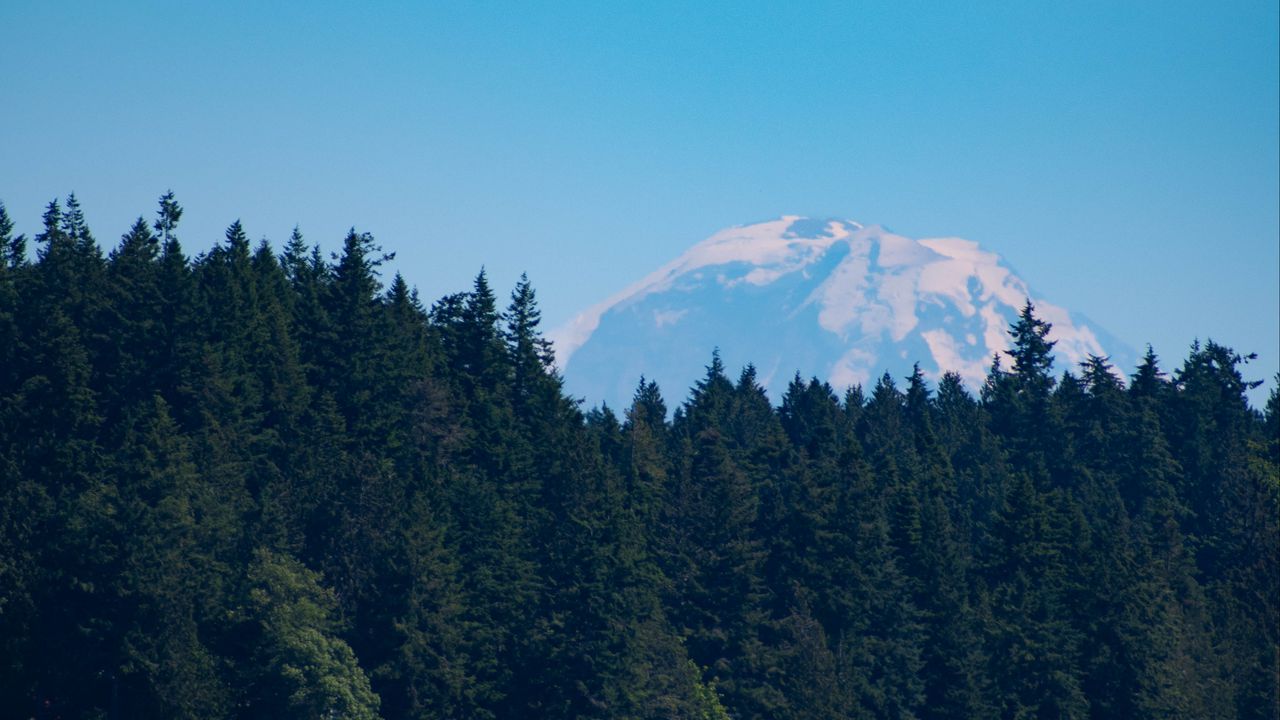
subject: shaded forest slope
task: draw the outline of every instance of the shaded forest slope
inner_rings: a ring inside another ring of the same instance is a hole
[[[471,290],[424,304],[401,276],[380,283],[381,249],[355,230],[330,260],[295,233],[281,253],[251,242],[238,222],[210,252],[188,259],[177,238],[181,209],[168,193],[154,222],[140,219],[104,257],[74,199],[50,205],[31,249],[0,210],[0,711],[6,717],[307,718],[1060,718],[1277,717],[1279,397],[1273,392],[1264,414],[1248,407],[1243,357],[1215,343],[1195,344],[1177,369],[1162,369],[1152,352],[1121,382],[1103,357],[1055,370],[1046,326],[1029,304],[1011,330],[1012,350],[994,363],[977,398],[952,374],[931,388],[919,373],[837,395],[829,385],[796,377],[774,408],[749,367],[732,379],[717,357],[681,404],[670,408],[656,385],[641,380],[630,408],[584,410],[563,392],[527,281],[500,304],[482,272]]]

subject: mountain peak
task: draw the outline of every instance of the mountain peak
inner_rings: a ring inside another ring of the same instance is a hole
[[[1086,320],[1040,298],[995,254],[972,241],[953,237],[914,239],[848,220],[784,216],[778,219],[722,229],[639,281],[583,312],[551,334],[570,391],[596,401],[625,404],[641,373],[677,394],[697,378],[713,347],[720,347],[728,364],[754,362],[761,371],[761,383],[770,391],[777,372],[789,378],[795,370],[830,381],[836,388],[867,382],[885,371],[906,375],[915,360],[932,379],[953,370],[975,387],[982,382],[993,355],[1008,348],[1008,326],[1027,299],[1035,303],[1038,315],[1052,324],[1058,359],[1073,366],[1091,355],[1132,355],[1131,351]]]

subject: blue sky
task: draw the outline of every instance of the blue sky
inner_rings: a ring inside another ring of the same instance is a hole
[[[311,240],[334,249],[349,226],[374,233],[428,299],[465,287],[482,264],[503,290],[528,270],[550,327],[639,278],[719,228],[789,214],[846,217],[912,236],[962,235],[1002,254],[1047,299],[1085,314],[1137,347],[1150,341],[1172,366],[1194,338],[1211,338],[1260,355],[1251,374],[1270,379],[1280,365],[1280,22],[1272,2],[710,3],[225,3],[50,3],[13,0],[0,4],[0,197],[23,232],[34,233],[46,201],[76,191],[100,240],[113,241],[169,187],[187,209],[180,233],[189,251],[206,250],[237,217],[254,236],[281,242],[296,223]]]

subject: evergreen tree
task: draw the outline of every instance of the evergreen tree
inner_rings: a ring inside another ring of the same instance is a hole
[[[0,394],[7,394],[14,389],[18,373],[19,343],[19,328],[17,314],[19,310],[18,276],[24,274],[25,256],[25,238],[13,235],[13,224],[3,205],[0,201]]]
[[[160,364],[156,355],[162,348],[162,307],[164,302],[158,276],[159,245],[146,222],[140,217],[109,257],[108,314],[109,340],[104,359],[103,405],[109,427],[120,425],[121,416],[136,404],[147,402],[156,388],[152,369]]]
[[[668,522],[675,536],[667,552],[665,568],[675,587],[673,621],[686,637],[691,659],[708,670],[724,693],[729,711],[744,717],[761,717],[776,701],[767,685],[762,684],[756,663],[764,653],[758,633],[764,620],[765,589],[760,581],[765,549],[755,533],[760,501],[746,472],[734,458],[728,429],[736,390],[724,374],[723,365],[717,352],[685,409],[686,415],[676,421],[690,450],[675,482]]]
[[[12,271],[17,269],[27,263],[26,250],[26,239],[24,235],[13,235],[13,223],[4,206],[3,202],[0,202],[0,263],[5,270]]]
[[[194,389],[198,372],[200,352],[194,330],[196,307],[191,269],[176,234],[176,228],[183,212],[170,191],[160,198],[158,217],[153,226],[160,235],[161,249],[155,280],[161,301],[158,333],[160,338],[152,374],[155,385],[170,405],[177,420],[186,428],[194,424]]]
[[[667,503],[672,480],[669,429],[666,422],[667,409],[658,385],[641,377],[623,428],[623,476],[626,486],[625,499],[646,537],[646,546],[651,552],[657,552],[667,534],[662,525],[664,508]]]
[[[201,623],[209,622],[199,598],[209,591],[225,591],[213,558],[207,555],[202,517],[211,501],[192,461],[189,445],[169,415],[165,402],[156,395],[146,413],[139,415],[123,438],[116,477],[121,479],[116,490],[119,509],[110,534],[122,544],[122,566],[111,583],[121,614],[122,636],[120,640],[117,690],[129,712],[146,715],[193,717],[222,717],[230,710],[231,694],[214,652],[201,637]]]
[[[838,397],[827,383],[795,377],[774,408],[750,365],[731,382],[718,355],[672,417],[657,385],[642,378],[624,418],[566,396],[526,277],[500,314],[486,276],[425,308],[405,277],[379,281],[384,255],[370,236],[352,231],[330,263],[295,230],[279,256],[234,222],[222,243],[188,261],[175,233],[183,210],[168,192],[153,224],[135,222],[105,259],[75,197],[48,205],[32,261],[0,205],[0,708],[13,717],[762,718],[1276,717],[1280,546],[1280,393],[1273,390],[1263,413],[1248,405],[1247,357],[1213,342],[1198,343],[1170,378],[1150,348],[1127,384],[1101,356],[1053,377],[1049,326],[1026,304],[976,400],[952,372],[932,391],[918,366],[900,387],[889,377]]]
[[[400,590],[390,613],[392,620],[381,639],[386,647],[375,648],[370,652],[381,659],[373,674],[373,686],[382,698],[382,710],[385,716],[396,718],[452,718],[471,717],[477,710],[474,682],[464,648],[463,595],[458,581],[459,565],[446,543],[443,524],[425,493],[418,493],[412,502],[410,521],[403,529],[391,576],[395,579],[391,585]]]
[[[517,413],[523,412],[530,397],[536,393],[535,387],[538,382],[545,379],[553,366],[554,356],[551,343],[539,335],[540,311],[537,306],[535,293],[526,276],[522,274],[520,280],[512,294],[510,305],[505,315],[507,327],[504,334],[513,373],[512,380],[512,393]]]
[[[1146,352],[1135,372],[1132,376],[1129,389],[1131,394],[1140,398],[1159,399],[1168,384],[1163,373],[1158,366],[1158,359],[1152,347],[1148,344]]]

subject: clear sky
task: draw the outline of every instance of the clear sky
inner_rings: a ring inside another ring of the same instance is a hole
[[[1196,336],[1260,354],[1250,374],[1269,380],[1280,365],[1280,24],[1275,2],[926,2],[236,3],[0,2],[0,196],[22,232],[33,234],[48,200],[75,191],[99,240],[112,242],[169,187],[186,208],[180,234],[189,251],[205,251],[237,217],[253,236],[281,243],[294,225],[331,250],[351,225],[374,233],[427,300],[465,287],[482,264],[503,291],[527,269],[551,327],[635,280],[721,227],[790,214],[852,218],[912,236],[960,235],[1000,253],[1047,299],[1088,316],[1138,348],[1148,341],[1173,366]]]

